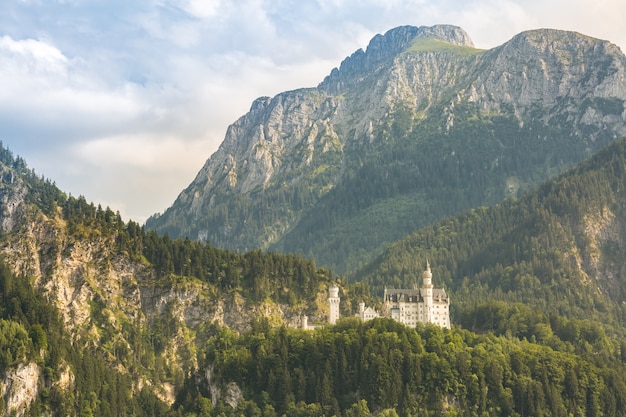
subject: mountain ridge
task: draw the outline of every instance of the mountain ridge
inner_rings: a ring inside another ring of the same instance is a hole
[[[223,143],[200,170],[197,176],[163,215],[150,217],[145,226],[175,236],[187,236],[227,248],[241,250],[260,248],[302,253],[340,272],[351,271],[404,233],[474,205],[490,205],[539,183],[596,152],[615,138],[626,135],[626,58],[614,44],[575,33],[553,30],[527,31],[498,47],[485,51],[474,50],[460,28],[446,26],[424,29],[404,26],[373,38],[366,51],[356,52],[316,88],[295,90],[255,101],[248,112],[229,127]],[[411,48],[412,43],[433,39],[431,32],[453,33],[455,49]],[[403,216],[396,222],[383,223],[367,235],[363,221],[374,224],[366,212],[385,202],[386,217]],[[350,189],[368,188],[360,179],[376,173],[372,180],[391,190],[387,194],[346,196]],[[406,219],[410,205],[420,208],[414,215],[425,220]],[[443,207],[443,200],[453,198],[455,206]],[[379,51],[381,44],[393,51],[386,54]],[[354,223],[365,230],[353,235]],[[432,170],[421,170],[419,166],[435,164]],[[439,181],[452,173],[449,184]],[[358,61],[365,69],[353,68]],[[436,189],[427,184],[442,183]],[[462,195],[471,188],[474,195]]]

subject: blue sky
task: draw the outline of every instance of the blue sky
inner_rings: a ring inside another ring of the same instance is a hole
[[[626,1],[620,0],[160,0],[1,0],[0,5],[0,140],[37,172],[56,182],[62,190],[121,212],[124,218],[142,222],[151,214],[164,211],[190,182],[222,141],[228,125],[247,112],[254,99],[301,87],[314,87],[347,56],[359,48],[365,48],[373,36],[400,25],[429,26],[442,23],[458,25],[467,31],[477,47],[487,49],[501,44],[523,30],[545,28],[572,30],[611,41],[626,51]]]

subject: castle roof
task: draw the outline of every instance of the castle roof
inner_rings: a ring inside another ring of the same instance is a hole
[[[384,301],[399,302],[423,302],[423,297],[420,289],[385,289],[384,294]]]
[[[433,289],[433,299],[443,301],[447,301],[448,299],[445,289],[441,288],[437,289]]]
[[[424,298],[421,292],[421,289],[385,289],[384,294],[383,301],[398,302],[424,302]],[[433,289],[433,300],[438,301],[444,302],[448,301],[448,296],[444,288]]]

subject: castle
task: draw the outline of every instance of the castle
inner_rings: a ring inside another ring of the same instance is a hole
[[[432,274],[429,262],[427,262],[426,268],[422,275],[422,286],[418,287],[416,283],[413,289],[384,289],[382,312],[381,315],[371,307],[366,307],[362,301],[359,305],[359,311],[354,315],[364,321],[370,320],[381,316],[391,318],[410,327],[416,327],[418,323],[431,323],[446,328],[451,328],[449,313],[450,298],[443,289],[434,289],[432,283]],[[338,287],[333,284],[329,289],[329,324],[335,324],[339,317],[339,308],[340,300]]]

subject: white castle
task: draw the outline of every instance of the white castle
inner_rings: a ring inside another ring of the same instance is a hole
[[[433,289],[432,280],[432,272],[428,261],[426,268],[422,275],[423,280],[422,287],[418,288],[416,283],[413,289],[385,289],[383,300],[383,316],[388,317],[411,327],[415,327],[419,323],[432,323],[446,328],[450,328],[449,308],[450,300],[444,289]]]
[[[422,275],[422,287],[415,285],[413,289],[389,289],[385,288],[383,298],[382,315],[370,307],[366,307],[364,302],[359,303],[359,311],[354,315],[363,321],[367,321],[379,317],[387,317],[414,328],[419,323],[431,323],[446,328],[451,328],[449,313],[450,298],[443,289],[434,289],[432,283],[432,274],[428,260],[426,268]],[[329,289],[329,323],[334,325],[339,318],[339,308],[340,300],[338,287],[333,284]]]

